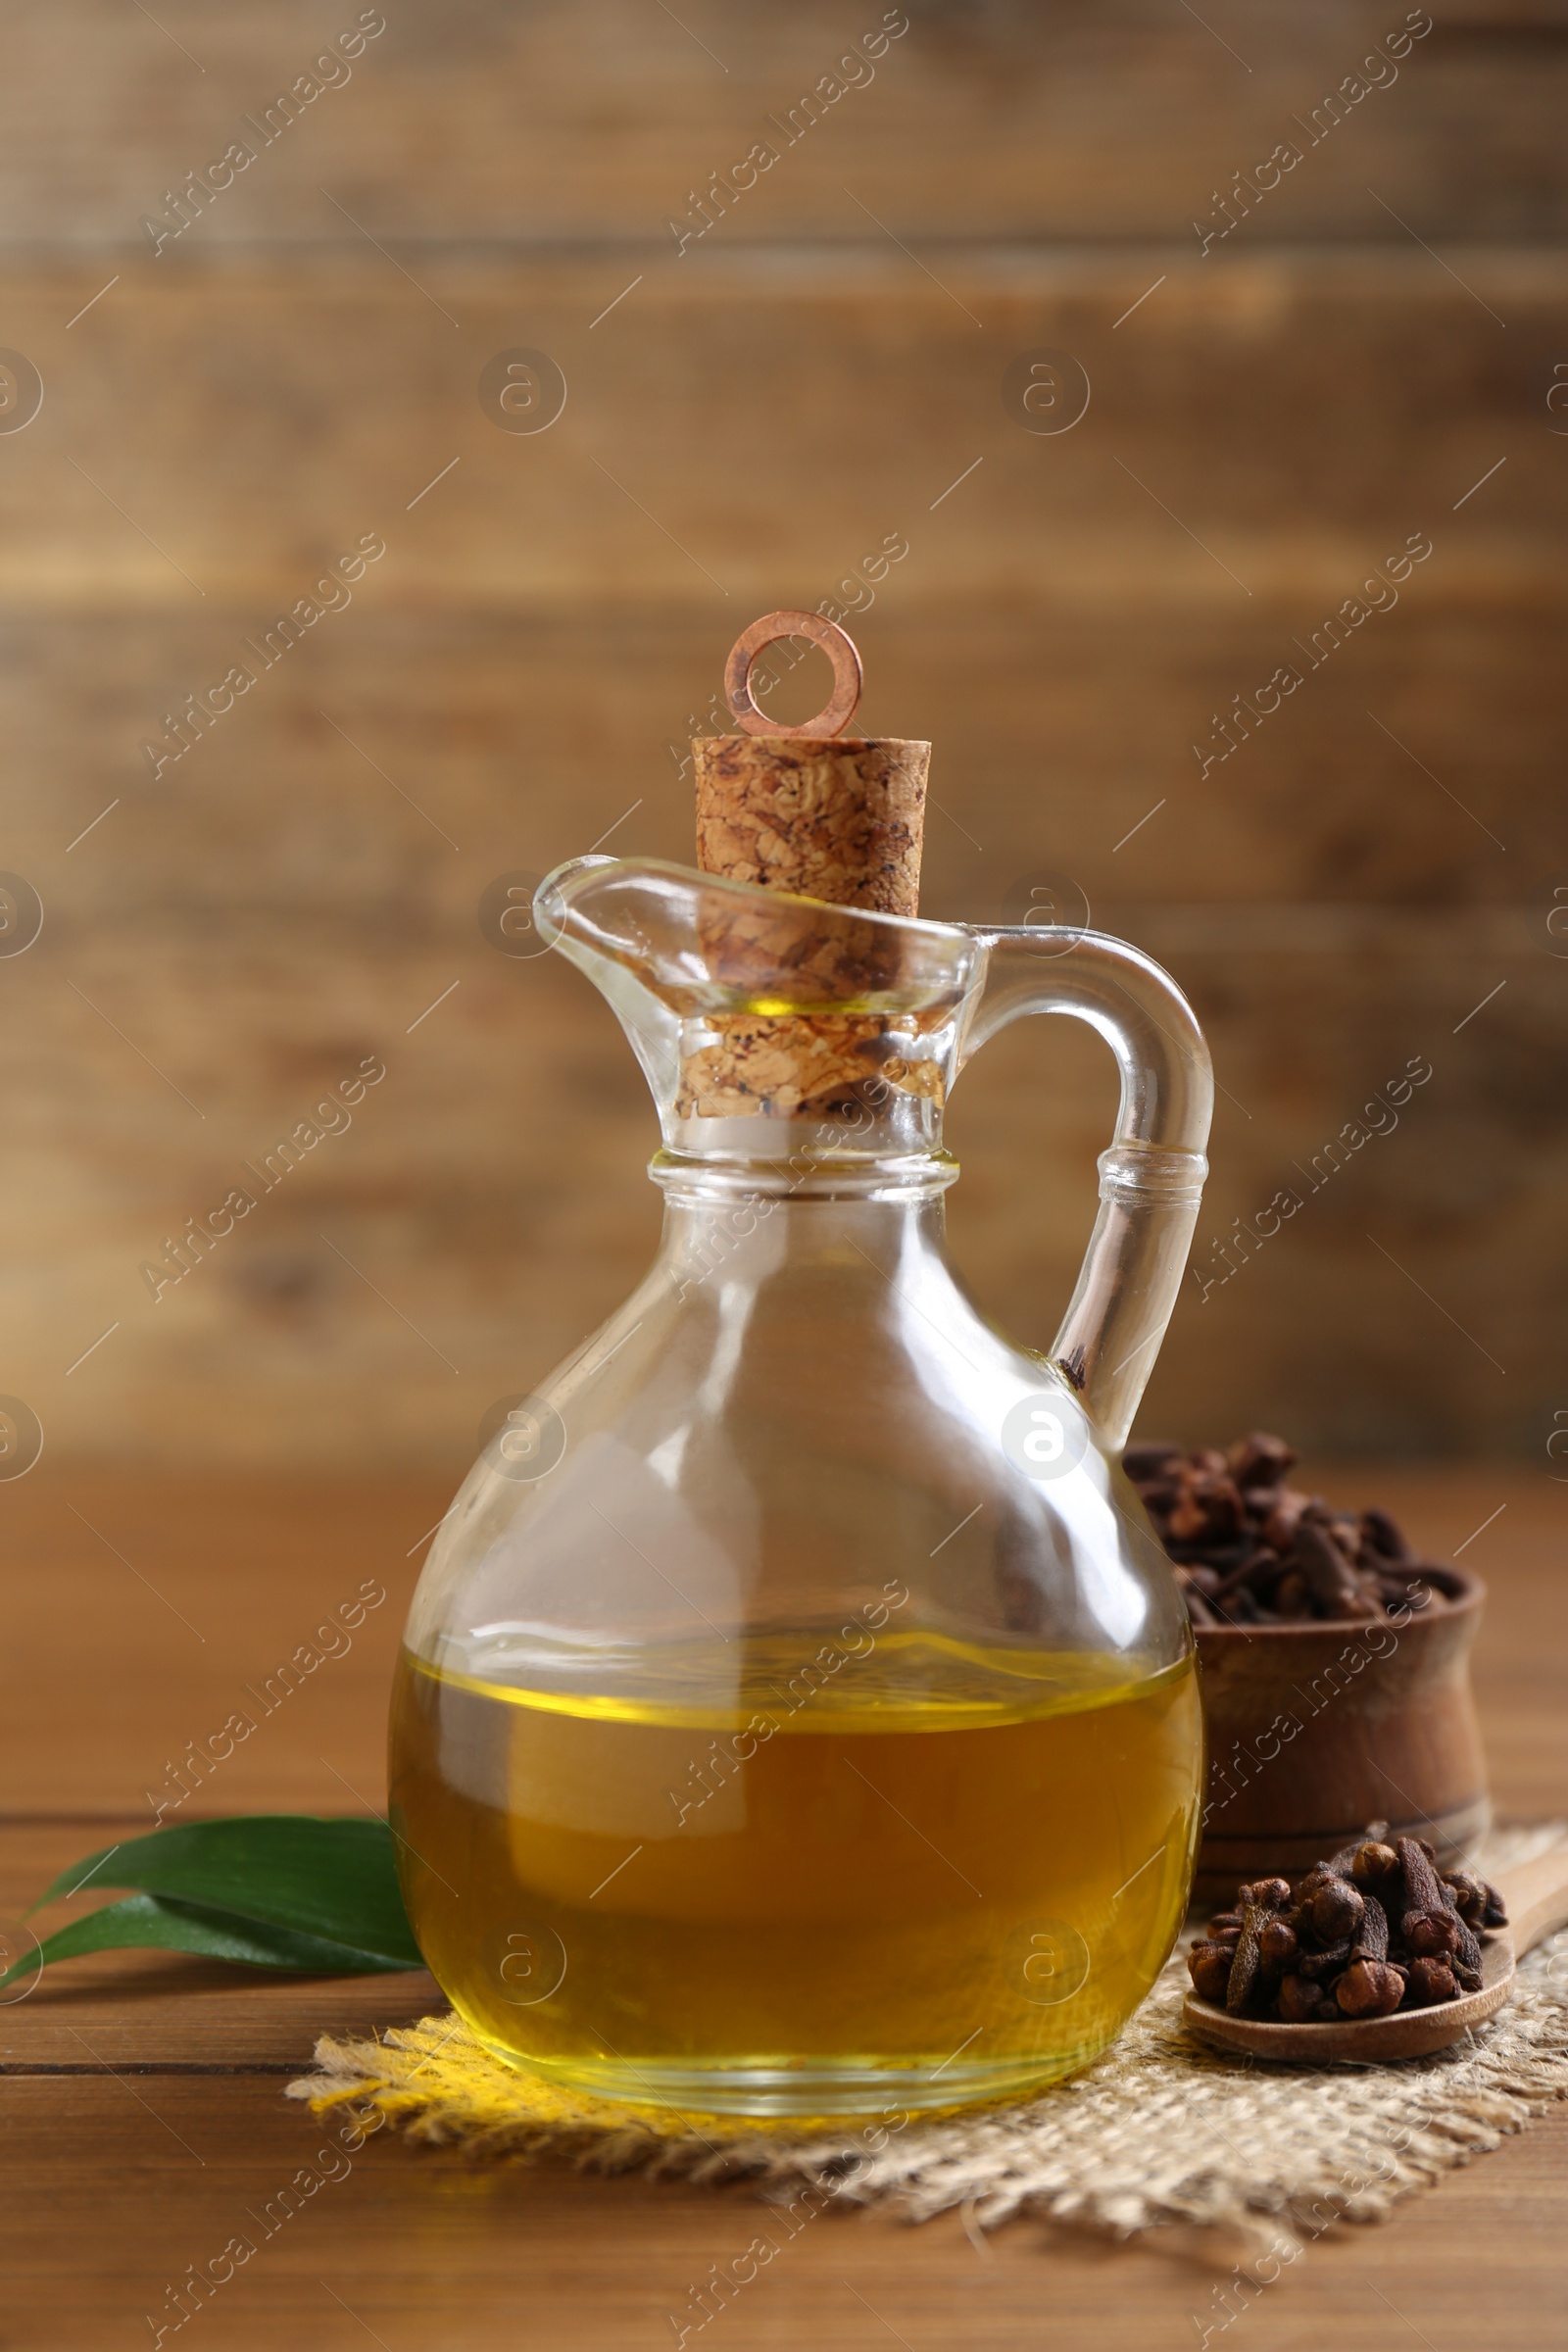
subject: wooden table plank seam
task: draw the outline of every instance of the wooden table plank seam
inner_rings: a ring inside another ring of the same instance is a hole
[[[300,2061],[124,2061],[113,2068],[105,2062],[0,2061],[0,2077],[39,2078],[80,2076],[96,2077],[113,2076],[295,2076],[301,2072]]]

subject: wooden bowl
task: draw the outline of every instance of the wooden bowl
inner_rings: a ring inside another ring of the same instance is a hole
[[[1490,1820],[1485,1762],[1469,1683],[1469,1655],[1487,1592],[1481,1578],[1464,1571],[1462,1593],[1400,1622],[1313,1621],[1275,1627],[1200,1629],[1196,1636],[1208,1744],[1208,1788],[1195,1893],[1200,1899],[1233,1899],[1238,1883],[1269,1875],[1299,1876],[1378,1820],[1435,1845],[1439,1868],[1452,1868],[1479,1839]]]

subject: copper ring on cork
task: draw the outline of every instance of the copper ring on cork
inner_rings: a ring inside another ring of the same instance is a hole
[[[816,613],[781,609],[756,621],[741,634],[727,660],[724,678],[726,700],[740,729],[750,734],[827,738],[838,735],[854,714],[862,691],[863,673],[858,650],[844,628]],[[833,694],[819,714],[800,726],[784,727],[759,710],[751,695],[750,674],[757,654],[772,643],[790,637],[806,638],[825,652],[833,667],[835,682]]]

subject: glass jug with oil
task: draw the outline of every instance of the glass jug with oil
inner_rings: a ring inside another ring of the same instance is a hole
[[[656,1095],[663,1141],[649,1172],[665,1197],[662,1246],[645,1283],[489,1443],[441,1526],[412,1607],[393,1710],[390,1794],[406,1900],[423,1953],[459,2012],[491,2048],[562,2083],[657,2108],[799,2118],[935,2109],[1021,2094],[1088,2062],[1115,2036],[1168,1955],[1186,1904],[1199,1824],[1203,1745],[1190,1633],[1176,1584],[1116,1458],[1173,1306],[1198,1207],[1212,1094],[1204,1043],[1176,985],[1138,950],[1089,932],[977,929],[653,861],[583,858],[556,871],[535,902],[541,930],[609,999]],[[943,1109],[956,1075],[996,1030],[1028,1012],[1071,1013],[1097,1028],[1120,1063],[1121,1106],[1083,1273],[1049,1357],[1004,1339],[969,1303],[945,1259]],[[822,757],[864,766],[875,740],[763,732],[731,657],[738,762],[775,745],[799,810]]]

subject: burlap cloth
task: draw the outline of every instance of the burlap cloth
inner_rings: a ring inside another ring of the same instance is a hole
[[[319,2040],[316,2073],[288,2085],[318,2113],[340,2108],[404,2126],[410,2137],[494,2158],[556,2154],[586,2170],[672,2175],[714,2185],[746,2177],[768,2198],[875,2206],[914,2222],[959,2207],[969,2227],[990,2228],[1024,2212],[1061,2226],[1123,2237],[1157,2228],[1221,2233],[1213,2242],[1284,2253],[1340,2220],[1368,2221],[1526,2126],[1550,2100],[1568,2096],[1568,1931],[1520,1963],[1513,1998],[1494,2020],[1446,2051],[1392,2064],[1307,2068],[1227,2055],[1201,2046],[1182,2029],[1186,1937],[1118,2041],[1094,2066],[1025,2102],[866,2134],[852,2128],[808,2138],[706,2117],[655,2122],[645,2113],[564,2092],[491,2056],[450,2013],[371,2041]],[[1545,1850],[1568,1835],[1561,1827],[1495,1834],[1476,1861],[1488,1873]]]

